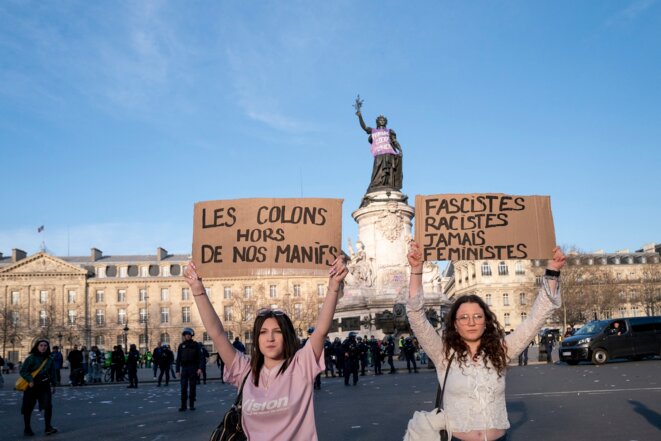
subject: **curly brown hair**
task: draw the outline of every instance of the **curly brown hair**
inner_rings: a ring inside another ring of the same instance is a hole
[[[485,367],[489,360],[496,370],[499,376],[501,376],[509,361],[506,352],[506,347],[504,338],[505,334],[504,330],[499,323],[495,315],[478,295],[463,295],[456,300],[452,306],[449,313],[446,317],[443,338],[445,350],[445,356],[448,361],[452,352],[456,353],[455,358],[462,364],[468,364],[468,346],[462,338],[456,328],[456,320],[457,312],[460,306],[465,303],[474,303],[478,304],[485,314],[485,330],[481,337],[478,351],[474,356],[475,359],[482,354]]]

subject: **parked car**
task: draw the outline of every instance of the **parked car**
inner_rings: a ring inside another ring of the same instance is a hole
[[[581,328],[572,336],[564,339],[558,349],[560,360],[572,365],[577,364],[581,361],[590,361],[597,365],[605,364],[609,359],[618,358],[641,359],[647,356],[661,356],[661,315],[651,317],[643,317],[623,318],[595,321],[590,322]]]

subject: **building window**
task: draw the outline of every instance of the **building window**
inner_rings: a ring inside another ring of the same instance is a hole
[[[149,267],[147,266],[144,266],[140,267],[140,277],[149,277]]]
[[[95,336],[95,345],[101,347],[103,347],[105,344],[105,337],[102,335],[99,335]]]
[[[224,299],[231,299],[232,297],[232,292],[231,287],[224,287]]]
[[[20,302],[20,292],[14,291],[12,292],[11,293],[11,304],[14,305],[18,305]]]
[[[227,335],[229,340],[232,342],[234,341],[234,335],[233,331],[229,330],[228,332],[227,330]]]
[[[188,288],[182,288],[181,297],[182,300],[189,300],[190,298],[190,289]]]
[[[120,278],[126,278],[128,274],[128,267],[124,266],[123,266],[119,268],[120,272]]]
[[[122,334],[118,335],[117,334],[116,340],[116,344],[123,347],[124,345],[124,335]],[[126,349],[125,347],[124,349]]]
[[[161,267],[161,275],[164,277],[170,277],[170,266],[169,265]]]
[[[491,276],[492,274],[491,268],[488,262],[483,262],[481,266],[481,272],[482,276]]]
[[[148,312],[146,308],[140,308],[139,313],[139,323],[143,324],[147,323],[148,317]]]
[[[76,291],[72,290],[69,290],[67,300],[68,298],[68,303],[71,304],[76,303]]]
[[[127,323],[126,320],[126,309],[121,308],[119,309],[118,310],[118,314],[117,323],[122,325]]]
[[[47,326],[48,322],[48,318],[47,313],[45,310],[40,310],[39,317],[39,325],[42,326]]]
[[[102,290],[97,290],[95,293],[95,297],[96,303],[104,303],[104,291]]]
[[[485,301],[488,306],[492,306],[492,295],[490,294],[486,294],[485,297]]]
[[[276,298],[277,296],[277,286],[275,285],[270,285],[269,288],[269,294],[271,298]]]
[[[522,324],[527,318],[527,314],[526,312],[522,312],[521,314],[520,312],[520,318]]]
[[[504,313],[504,326],[511,326],[510,319],[510,313]]]
[[[39,301],[42,304],[44,304],[48,302],[48,291],[42,290],[41,292],[40,290]]]
[[[535,283],[536,286],[540,286],[542,285],[542,281],[543,277],[541,276],[536,276]]]
[[[254,319],[253,306],[251,305],[244,305],[244,316],[246,321],[250,321]]]
[[[168,333],[161,333],[160,336],[160,340],[162,344],[169,344],[170,342],[170,337]]]
[[[519,300],[520,305],[526,305],[527,303],[526,295],[525,293],[521,293],[520,292],[519,297],[520,302]]]
[[[96,276],[99,278],[105,278],[106,276],[106,274],[105,267],[101,266],[102,267],[96,267]]]
[[[503,306],[509,306],[509,295],[506,293],[504,293],[502,297],[503,301]]]
[[[169,289],[167,288],[162,288],[161,291],[160,297],[161,301],[168,301],[169,299]]]
[[[620,317],[626,317],[627,313],[625,312],[627,311],[626,308],[622,307],[619,308],[619,313]]]
[[[498,272],[500,276],[504,276],[508,275],[508,268],[507,264],[503,261],[501,261],[498,266]]]
[[[77,312],[76,310],[69,310],[68,313],[68,319],[67,321],[69,326],[72,326],[76,324],[76,320]]]
[[[253,338],[253,336],[252,331],[245,331],[244,336],[244,343],[248,343],[252,342]]]
[[[295,284],[294,286],[293,284],[293,296],[296,297],[300,297],[301,295],[301,288],[299,284]]]
[[[105,323],[105,311],[101,309],[97,309],[96,312],[95,316],[96,318],[96,324],[99,325],[104,325]]]
[[[525,273],[522,262],[516,262],[515,265],[515,274],[518,275],[524,275]]]
[[[182,323],[190,323],[191,321],[191,311],[190,307],[182,307]]]
[[[147,299],[147,290],[145,289],[140,289],[139,292],[139,301],[141,302],[145,302]]]
[[[11,311],[10,317],[11,325],[15,327],[20,325],[20,315],[19,311]]]
[[[326,294],[326,286],[323,284],[317,284],[317,293],[318,297],[324,297]]]
[[[208,333],[207,332],[203,332],[203,339],[202,337],[203,342],[207,342],[211,341],[211,339]]]
[[[139,337],[139,345],[143,347],[147,346],[146,345],[146,335],[144,334],[140,334]]]
[[[117,290],[117,302],[120,303],[125,303],[126,301],[126,290],[121,289],[123,290]]]
[[[244,289],[244,298],[247,299],[251,299],[252,297],[252,287],[250,286],[245,286]]]
[[[226,307],[225,309],[224,307],[224,321],[228,322],[233,320],[233,317],[232,310],[230,307]]]
[[[169,323],[169,308],[165,307],[162,307],[160,311],[161,319],[161,323]]]
[[[295,304],[294,305],[294,316],[296,320],[300,320],[301,319],[302,311],[302,304],[298,303],[297,303]]]

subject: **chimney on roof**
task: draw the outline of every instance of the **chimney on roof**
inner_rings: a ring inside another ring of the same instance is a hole
[[[96,248],[91,248],[91,260],[93,261],[97,261],[101,259],[103,255],[102,251]]]
[[[168,251],[161,247],[160,246],[157,250],[156,256],[158,261],[164,260],[168,255]]]
[[[620,249],[622,250],[618,250],[614,253],[619,254],[627,254],[629,253],[629,249]]]
[[[0,259],[4,258],[3,257],[3,253],[1,251],[0,253]]]
[[[12,262],[15,263],[27,257],[27,253],[25,251],[18,249],[14,248],[13,250],[12,248]]]

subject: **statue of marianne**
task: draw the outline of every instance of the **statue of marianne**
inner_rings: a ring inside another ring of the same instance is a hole
[[[387,119],[381,115],[376,118],[376,129],[366,126],[360,110],[360,106],[361,102],[357,99],[355,107],[361,128],[369,135],[368,140],[371,145],[371,152],[374,158],[371,181],[366,193],[391,190],[399,191],[402,187],[403,176],[402,169],[402,162],[403,154],[402,149],[396,138],[396,133],[391,129],[387,129]],[[365,206],[365,198],[362,205]]]

